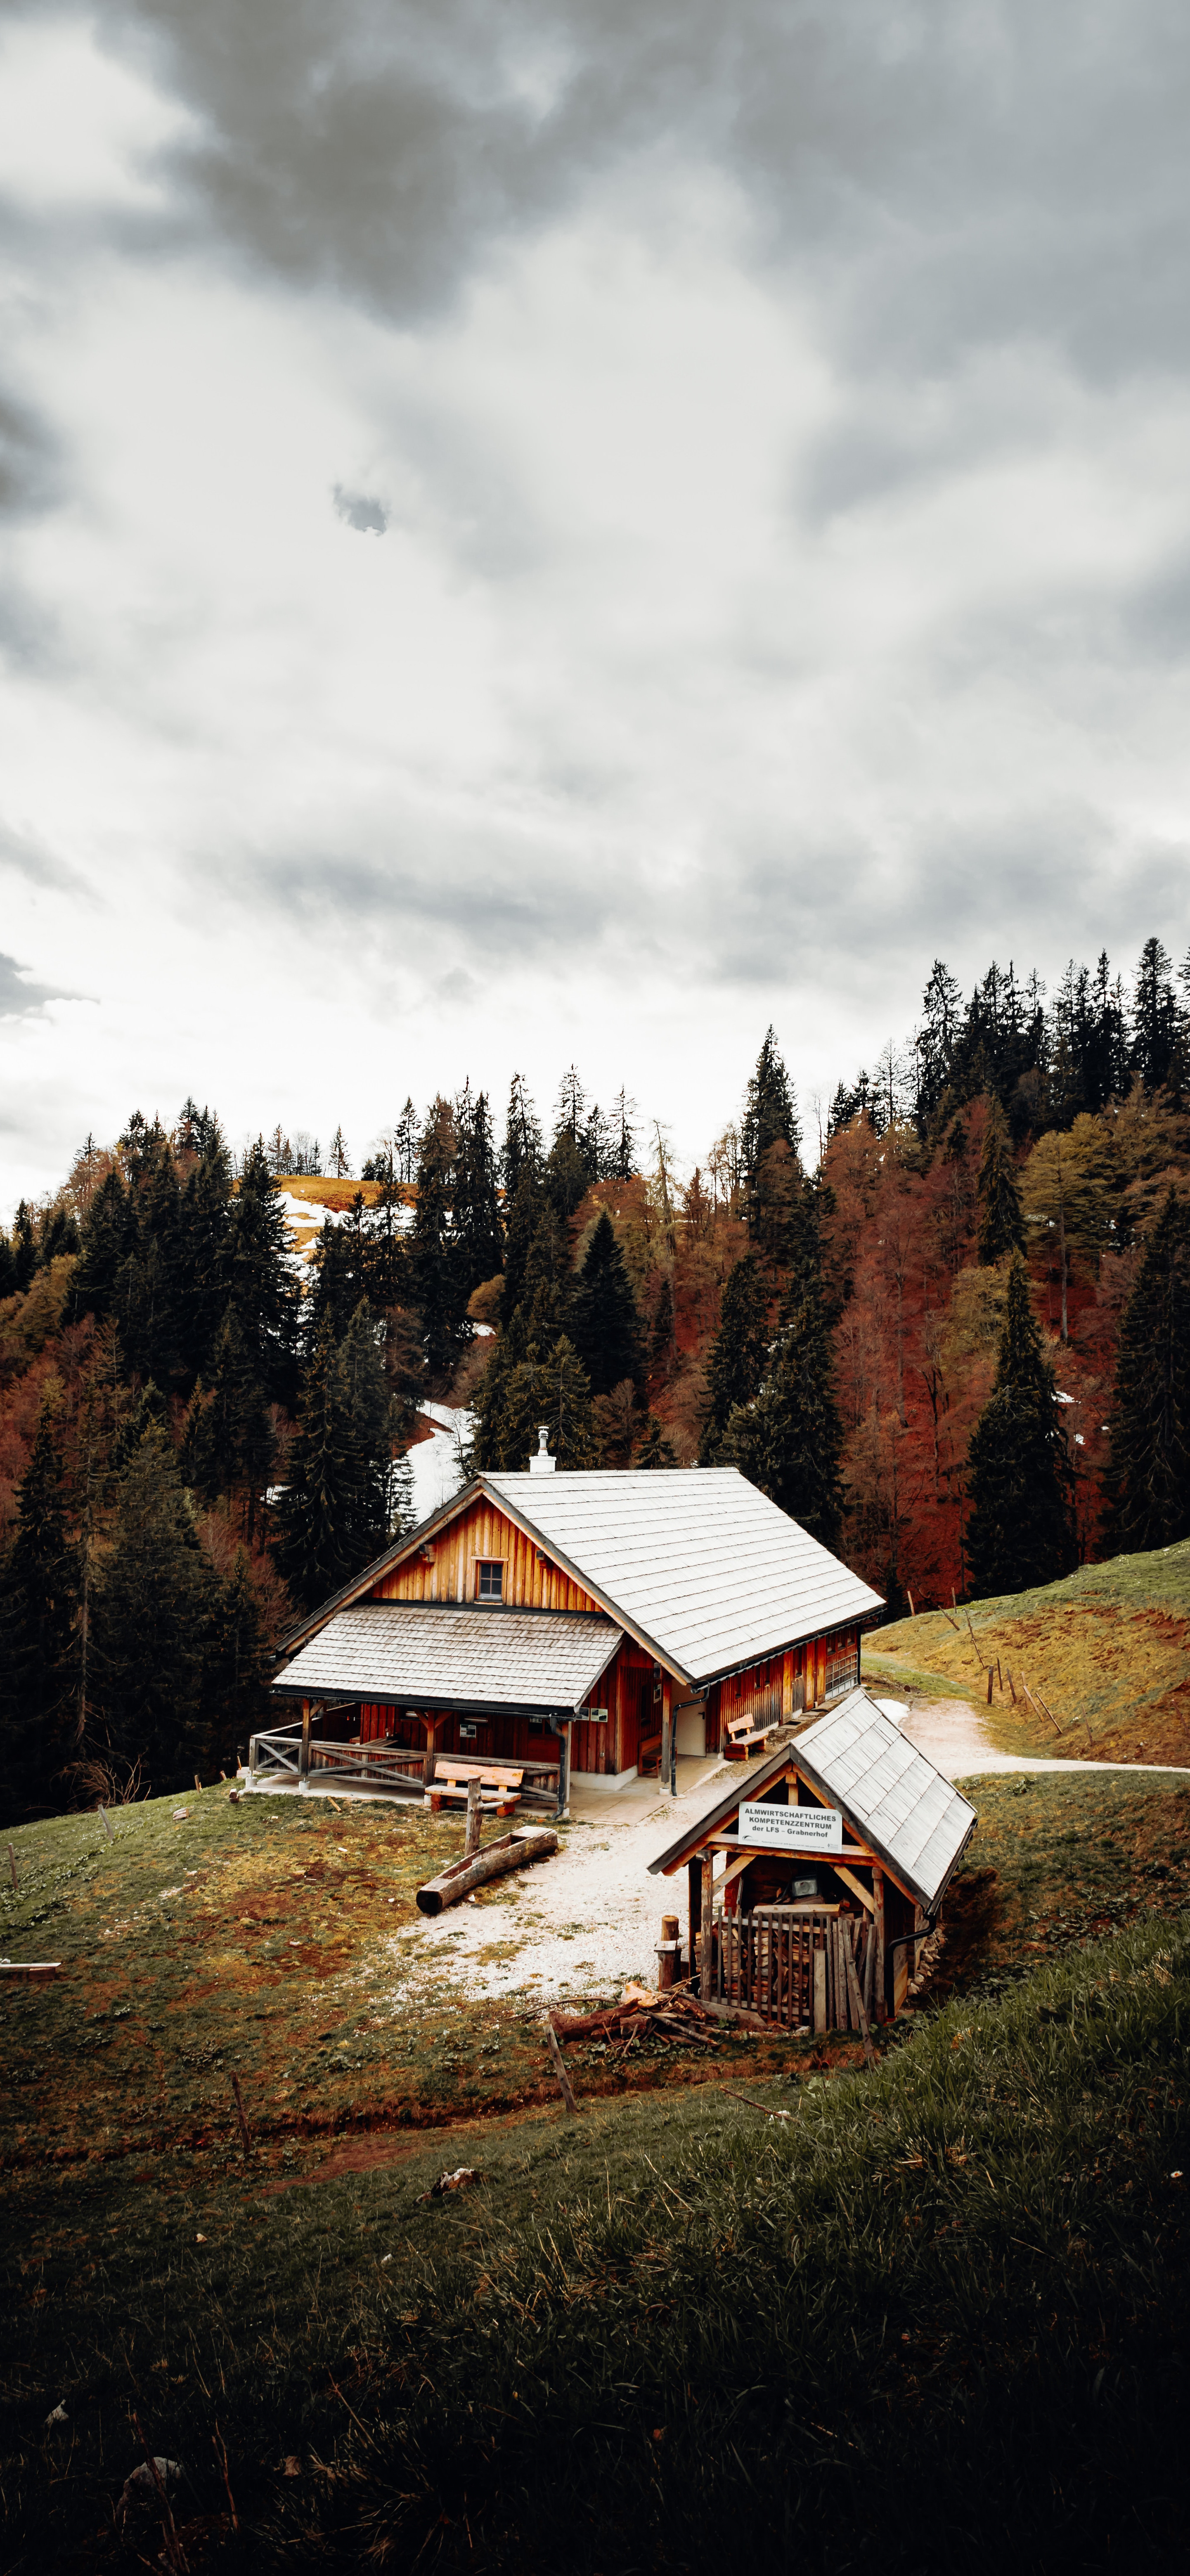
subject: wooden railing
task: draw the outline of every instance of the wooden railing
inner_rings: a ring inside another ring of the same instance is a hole
[[[874,2018],[876,1934],[872,1924],[825,1910],[805,1912],[786,1906],[763,1907],[741,1917],[724,1916],[714,1927],[711,1992],[719,2001],[740,2004],[781,2028],[821,2030],[859,2028],[845,1965],[850,1954],[868,2022]]]
[[[381,1742],[345,1743],[315,1737],[309,1745],[309,1777],[352,1785],[401,1797],[421,1799],[424,1794],[424,1749]],[[250,1739],[249,1770],[252,1781],[301,1781],[301,1723],[256,1734]],[[520,1794],[521,1802],[553,1811],[557,1801],[558,1765],[545,1763],[525,1763]]]

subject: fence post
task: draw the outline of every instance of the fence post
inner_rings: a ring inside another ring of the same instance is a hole
[[[307,1699],[302,1700],[302,1729],[298,1768],[300,1781],[305,1781],[309,1774],[311,1733],[311,1702]]]
[[[558,1722],[557,1729],[559,1752],[558,1783],[556,1813],[559,1819],[564,1817],[567,1811],[569,1790],[570,1740],[570,1722]]]

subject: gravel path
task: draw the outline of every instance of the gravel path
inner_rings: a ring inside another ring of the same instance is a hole
[[[995,1747],[978,1712],[966,1700],[911,1701],[902,1729],[905,1736],[922,1750],[949,1779],[983,1774],[1045,1771],[1104,1770],[1151,1772],[1184,1772],[1185,1767],[1125,1762],[1104,1762],[1086,1757],[1040,1757],[1006,1753]]]
[[[682,1829],[721,1798],[728,1773],[713,1761],[680,1763],[677,1801],[663,1795],[655,1783],[639,1783],[615,1796],[575,1790],[571,1815],[558,1854],[502,1881],[499,1896],[405,1928],[388,1944],[399,1985],[412,2001],[424,1985],[471,1997],[521,1995],[544,2006],[569,1994],[616,1996],[628,1977],[654,1978],[662,1912],[686,1913],[685,1871],[668,1880],[649,1876],[648,1864]]]

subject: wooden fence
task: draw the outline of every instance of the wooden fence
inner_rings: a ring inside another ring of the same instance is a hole
[[[877,1940],[874,1924],[848,1916],[776,1905],[736,1918],[726,1915],[714,1927],[712,1958],[712,1993],[718,2000],[743,2005],[779,2027],[846,2030],[860,2027],[845,1965],[850,1955],[869,2026],[874,2018]]]
[[[421,1748],[369,1742],[347,1744],[314,1737],[309,1746],[309,1780],[376,1791],[398,1798],[423,1800],[425,1754]],[[301,1721],[252,1736],[249,1749],[249,1771],[253,1783],[301,1786]],[[552,1812],[557,1804],[558,1763],[526,1764],[519,1796],[522,1803]]]

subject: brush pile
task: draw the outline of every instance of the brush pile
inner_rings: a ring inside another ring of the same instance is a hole
[[[559,2040],[594,2038],[618,2039],[624,2044],[617,2053],[624,2056],[643,2037],[661,2040],[672,2046],[694,2044],[714,2049],[720,2042],[709,2034],[712,2016],[686,1986],[676,1986],[662,1993],[630,1981],[618,2003],[584,2015],[571,2015],[555,2008],[548,2017]]]

